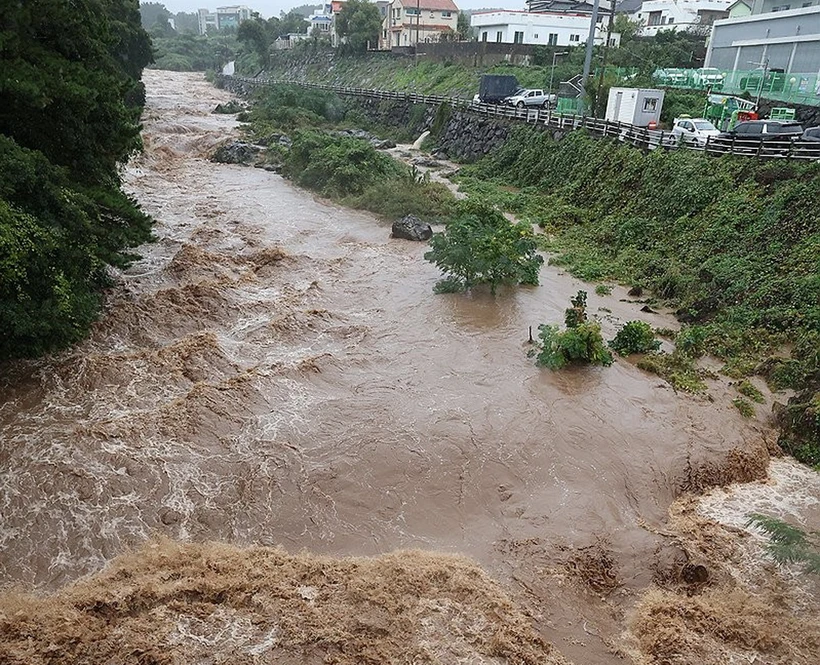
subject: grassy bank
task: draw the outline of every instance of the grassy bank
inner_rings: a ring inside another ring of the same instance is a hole
[[[724,361],[723,372],[734,379],[761,373],[774,389],[792,388],[803,392],[780,417],[786,433],[780,440],[789,451],[810,464],[820,464],[820,402],[817,391],[820,380],[820,227],[815,204],[820,198],[820,165],[791,162],[764,162],[735,158],[708,159],[688,151],[645,153],[620,143],[596,140],[578,131],[557,143],[549,135],[522,128],[515,131],[505,146],[475,165],[463,169],[462,187],[474,196],[485,198],[543,228],[543,246],[554,253],[553,261],[588,281],[617,280],[672,306],[685,326],[678,338],[679,357],[662,358],[644,367],[650,371],[686,374],[696,358],[708,352]],[[693,375],[690,386],[697,390],[697,375]]]
[[[415,61],[412,57],[401,57],[390,54],[342,55],[327,50],[288,52],[284,51],[273,53],[266,71],[270,77],[294,79],[316,83],[472,98],[478,91],[481,73],[515,75],[522,86],[530,88],[547,88],[552,77],[555,86],[583,71],[583,48],[570,48],[568,55],[558,60],[553,74],[550,57],[534,58],[534,62],[526,67],[502,63],[490,67],[454,62]],[[667,90],[662,118],[663,123],[671,124],[673,118],[682,114],[698,116],[702,113],[705,100],[705,94],[691,91]],[[605,89],[619,83],[617,79],[609,77],[604,82]],[[597,78],[591,85],[594,96]],[[650,85],[651,81],[647,78],[644,85]]]
[[[367,140],[339,134],[344,130],[364,129],[384,138],[407,139],[406,128],[388,127],[369,120],[356,105],[328,91],[304,89],[298,86],[280,84],[259,91],[250,111],[242,117],[249,122],[244,130],[252,140],[268,145],[267,159],[281,166],[282,173],[298,184],[354,208],[368,210],[393,221],[410,214],[431,221],[445,220],[451,214],[455,199],[446,187],[421,176],[411,168],[376,149]],[[292,142],[289,147],[276,142],[281,135],[287,135]]]

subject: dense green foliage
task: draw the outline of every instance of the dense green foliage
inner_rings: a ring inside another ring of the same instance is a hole
[[[153,36],[154,54],[153,68],[174,71],[205,71],[210,70],[221,71],[223,64],[240,56],[240,46],[235,35],[223,35],[219,34],[203,36],[191,34],[181,34],[162,37]]]
[[[336,31],[344,41],[344,46],[352,52],[364,52],[369,48],[377,46],[382,24],[382,18],[378,8],[367,0],[348,0],[344,4],[341,11],[336,18]]]
[[[99,290],[106,282],[106,265],[124,266],[130,258],[125,249],[150,238],[150,221],[120,189],[118,166],[140,146],[138,118],[144,93],[139,78],[150,57],[150,42],[141,27],[136,0],[77,0],[71,4],[53,0],[37,3],[18,3],[5,9],[0,39],[0,86],[4,102],[0,107],[0,351],[0,357],[39,354],[81,339],[99,310]]]
[[[367,186],[377,182],[401,177],[406,169],[390,157],[377,151],[365,140],[313,131],[303,131],[295,134],[292,146],[285,160],[284,173],[300,185],[317,191],[326,196],[339,197],[362,194]]]
[[[333,92],[302,87],[297,85],[277,84],[265,88],[254,97],[252,106],[247,118],[251,125],[251,129],[256,139],[264,139],[271,133],[289,132],[297,129],[326,126],[344,119],[346,110],[341,98]]]
[[[626,323],[617,333],[614,339],[609,342],[609,346],[620,355],[625,356],[637,353],[645,353],[651,351],[657,351],[660,347],[660,342],[656,340],[651,326],[643,321],[634,320]]]
[[[781,410],[777,417],[778,422],[782,430],[778,443],[785,450],[800,460],[820,470],[820,378],[816,375],[807,389],[802,391],[789,400],[788,404]]]
[[[651,291],[657,299],[675,307],[680,319],[689,323],[676,338],[677,351],[672,354],[652,353],[640,361],[638,366],[663,376],[679,390],[703,391],[705,373],[693,361],[708,352],[726,361],[722,372],[737,378],[760,372],[774,388],[799,388],[804,392],[790,401],[781,445],[804,461],[819,459],[813,405],[820,383],[820,225],[815,202],[820,199],[820,163],[762,162],[739,158],[704,159],[702,155],[683,151],[644,153],[629,146],[593,139],[578,131],[558,143],[547,135],[519,128],[504,146],[475,166],[462,168],[466,190],[500,205],[549,231],[543,246],[554,253],[552,260],[585,280],[613,279]]]
[[[580,291],[571,301],[572,306],[565,311],[565,320],[566,330],[561,331],[557,325],[539,325],[538,350],[534,353],[537,366],[547,367],[552,370],[558,370],[570,364],[590,364],[608,366],[612,364],[613,358],[602,339],[600,324],[587,320],[586,307],[586,292]]]
[[[449,217],[454,205],[454,197],[444,186],[416,176],[412,170],[374,148],[365,140],[308,129],[295,132],[292,147],[283,154],[283,173],[300,185],[312,189],[352,207],[369,210],[389,219],[398,219],[409,214],[433,221]]]
[[[512,224],[500,213],[492,207],[468,201],[458,203],[454,219],[449,222],[445,231],[434,234],[430,242],[431,249],[423,257],[433,263],[444,273],[445,277],[437,286],[437,292],[448,292],[466,290],[481,284],[488,284],[493,294],[500,285],[538,285],[538,273],[544,260],[538,253],[531,225],[523,223]]]
[[[776,561],[781,564],[797,563],[803,565],[805,572],[816,574],[820,574],[820,533],[815,531],[808,532],[790,525],[782,520],[765,515],[753,513],[749,517],[746,527],[753,526],[762,531],[770,540],[767,550],[768,554]]]
[[[595,140],[577,131],[558,144],[546,135],[518,129],[505,146],[471,169],[473,175],[523,189],[515,197],[526,218],[556,233],[550,247],[556,254],[554,260],[586,280],[614,279],[653,290],[657,296],[676,306],[680,317],[695,324],[690,335],[700,335],[702,348],[727,361],[727,371],[735,376],[748,373],[786,342],[794,344],[793,355],[802,365],[780,379],[795,386],[817,369],[820,344],[820,227],[814,202],[820,195],[820,165],[785,162],[759,162],[735,158],[708,159],[687,151],[645,153],[617,143]],[[774,376],[784,361],[773,360],[767,372]]]

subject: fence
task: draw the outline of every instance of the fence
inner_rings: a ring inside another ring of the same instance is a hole
[[[753,98],[759,97],[794,104],[802,104],[812,106],[820,106],[820,76],[816,73],[787,73],[775,71],[767,71],[764,77],[763,69],[723,72],[715,69],[709,70],[683,69],[656,70],[654,77],[659,84],[665,87],[691,89],[710,89],[724,94],[739,95],[746,93]]]
[[[684,149],[698,151],[711,156],[728,154],[767,159],[820,160],[820,142],[806,142],[795,140],[779,140],[733,137],[710,137],[702,143],[684,138],[663,130],[653,130],[624,123],[617,123],[589,117],[558,113],[552,109],[517,107],[480,103],[457,97],[347,87],[304,82],[299,80],[232,77],[221,77],[253,88],[279,83],[293,84],[308,88],[328,90],[340,95],[381,99],[389,99],[436,106],[446,103],[455,109],[490,119],[524,123],[537,128],[564,131],[584,129],[594,136],[614,139],[646,150],[665,149]]]

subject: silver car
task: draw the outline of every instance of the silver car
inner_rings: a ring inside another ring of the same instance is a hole
[[[513,95],[505,99],[505,103],[509,105],[521,108],[526,107],[542,107],[546,108],[555,102],[556,96],[548,94],[545,90],[539,89],[520,89]]]

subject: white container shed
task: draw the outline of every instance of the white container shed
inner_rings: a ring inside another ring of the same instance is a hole
[[[646,128],[651,122],[659,123],[664,97],[664,91],[657,89],[631,88],[614,87],[610,89],[605,117],[607,121],[625,123]]]

